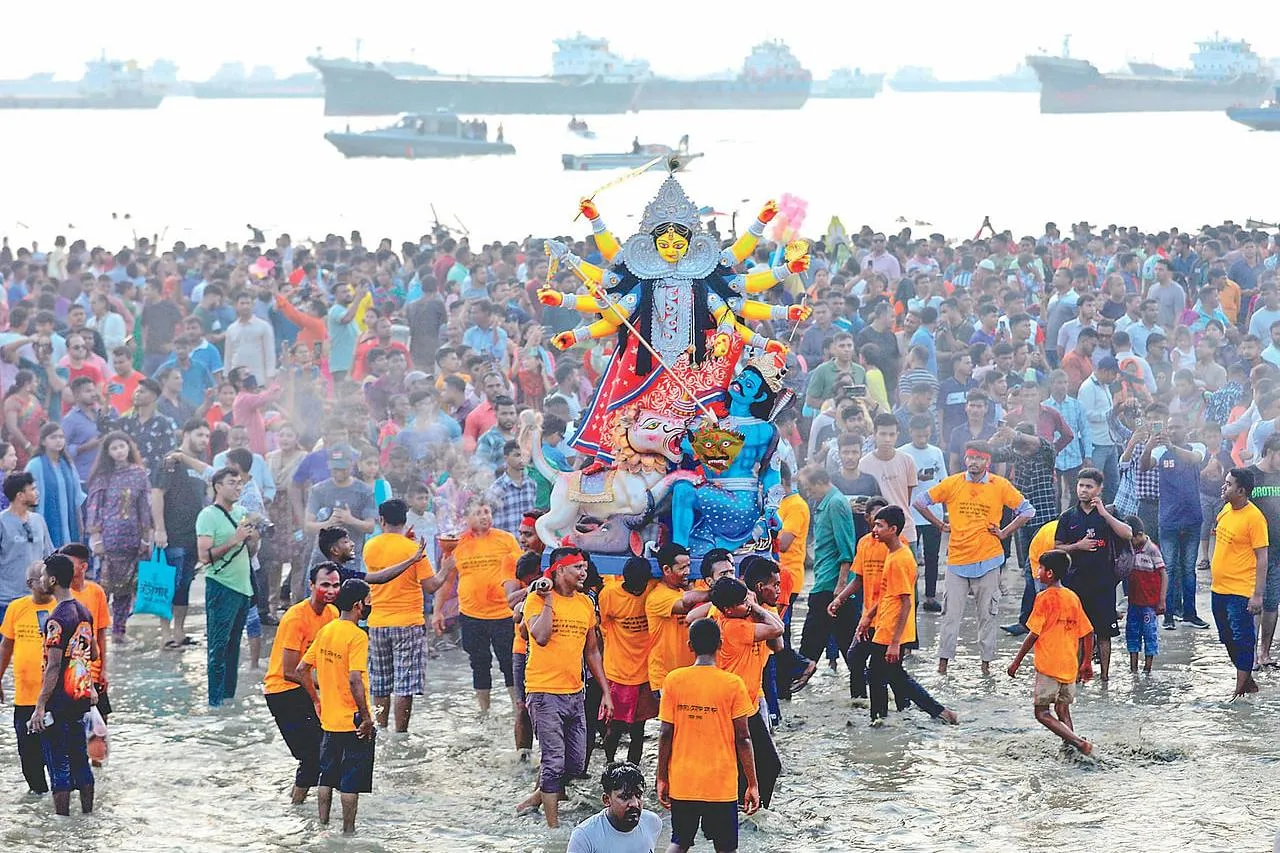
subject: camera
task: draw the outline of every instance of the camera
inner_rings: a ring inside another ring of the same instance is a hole
[[[551,579],[544,577],[540,577],[532,582],[529,586],[530,593],[541,593],[550,591],[553,585]]]

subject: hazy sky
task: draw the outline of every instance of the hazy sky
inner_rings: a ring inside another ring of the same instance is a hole
[[[0,78],[20,77],[42,69],[77,78],[83,61],[102,52],[147,64],[160,56],[178,63],[183,79],[205,79],[224,61],[274,65],[281,71],[302,70],[306,56],[320,46],[328,56],[352,56],[355,37],[363,38],[362,58],[414,58],[446,72],[540,74],[549,71],[553,39],[579,32],[608,38],[618,54],[648,58],[656,71],[689,76],[738,67],[753,44],[765,38],[784,38],[803,63],[821,76],[840,65],[890,71],[904,65],[933,66],[940,76],[987,75],[1011,69],[1026,54],[1041,48],[1057,53],[1064,33],[1072,33],[1072,55],[1092,59],[1106,70],[1132,58],[1183,66],[1195,40],[1219,33],[1249,39],[1263,57],[1280,56],[1280,2],[1215,3],[1141,0],[1080,0],[1058,3],[1024,0],[960,3],[947,0],[772,2],[766,1],[585,4],[566,0],[470,0],[464,3],[363,0],[357,2],[270,0],[221,0],[215,3],[145,0],[65,0],[56,4],[11,0],[3,5],[4,46],[0,51]]]

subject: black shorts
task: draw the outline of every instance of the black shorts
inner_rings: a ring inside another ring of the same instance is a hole
[[[344,732],[324,731],[321,745],[319,786],[335,788],[341,793],[354,794],[371,792],[374,761],[374,736],[362,739],[354,731]]]
[[[730,851],[738,849],[738,802],[709,802],[671,799],[672,843],[683,847],[693,847],[700,823],[704,835],[712,842],[714,849]]]
[[[1065,586],[1075,592],[1081,601],[1082,608],[1099,638],[1108,638],[1120,636],[1116,611],[1116,593],[1114,584],[1110,585],[1091,583],[1064,583]]]

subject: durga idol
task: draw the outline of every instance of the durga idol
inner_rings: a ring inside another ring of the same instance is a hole
[[[692,416],[697,408],[721,403],[744,345],[783,354],[787,345],[758,334],[742,324],[744,320],[800,321],[810,314],[808,306],[774,306],[748,298],[809,267],[806,253],[782,265],[742,275],[732,269],[752,253],[778,207],[770,201],[747,232],[723,253],[714,237],[703,231],[698,211],[674,177],[670,175],[644,211],[639,232],[620,245],[606,227],[593,203],[584,199],[579,207],[590,220],[598,249],[610,264],[607,270],[572,255],[563,243],[548,240],[547,253],[570,268],[587,286],[590,295],[567,295],[548,287],[537,293],[541,302],[601,316],[598,320],[555,336],[551,343],[563,351],[583,341],[617,335],[618,342],[570,445],[604,463],[613,462],[613,425],[624,409],[634,408]]]

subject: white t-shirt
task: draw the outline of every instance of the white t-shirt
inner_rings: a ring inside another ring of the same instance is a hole
[[[880,460],[873,451],[863,456],[859,464],[860,472],[874,477],[880,487],[881,493],[891,504],[904,508],[909,507],[913,488],[918,485],[916,465],[912,457],[899,449],[889,461]],[[902,540],[912,544],[917,539],[913,518],[908,514],[906,520],[906,526],[902,533]]]
[[[916,493],[927,491],[942,481],[948,474],[945,457],[941,449],[929,443],[923,448],[917,448],[913,443],[909,442],[897,449],[910,456],[916,467],[918,483]],[[929,524],[914,506],[910,511],[910,517],[916,526]],[[939,510],[935,515],[942,516]]]
[[[607,808],[580,823],[574,830],[570,838],[566,853],[653,853],[662,827],[662,820],[657,814],[646,809],[642,810],[639,824],[631,832],[623,833],[613,828],[607,817]]]

